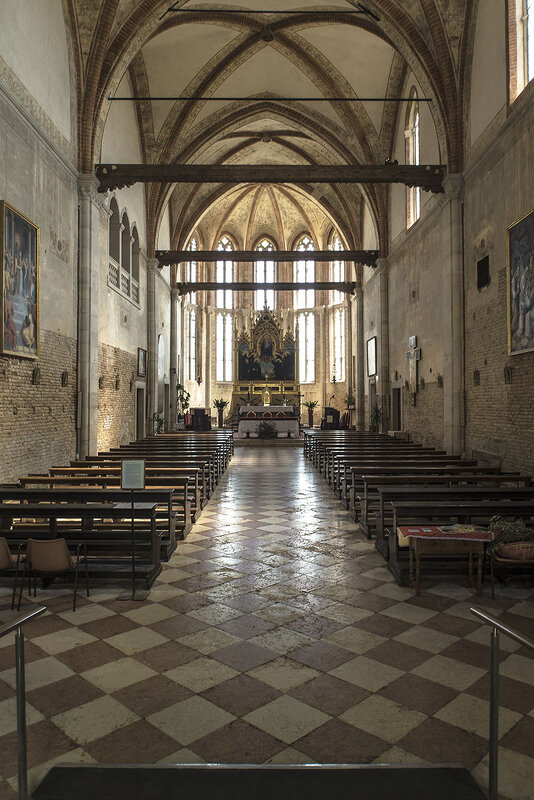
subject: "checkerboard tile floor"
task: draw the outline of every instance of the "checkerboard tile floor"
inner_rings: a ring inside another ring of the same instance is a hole
[[[512,626],[532,635],[534,627],[534,592],[518,584],[498,589],[495,601],[475,598],[461,582],[426,584],[418,599],[409,588],[396,586],[372,544],[364,538],[324,482],[296,449],[238,449],[229,470],[186,541],[180,544],[144,603],[117,602],[118,586],[95,586],[73,615],[70,609],[71,590],[60,586],[39,592],[36,601],[48,605],[49,612],[26,627],[29,783],[34,786],[52,764],[64,761],[132,763],[214,762],[287,763],[322,762],[459,762],[468,766],[482,785],[486,783],[487,765],[489,630],[469,615],[469,604],[475,602]],[[534,661],[519,645],[501,637],[500,789],[503,798],[534,799]],[[13,639],[0,639],[0,798],[16,797],[15,675]],[[9,586],[0,587],[0,606],[9,606]]]

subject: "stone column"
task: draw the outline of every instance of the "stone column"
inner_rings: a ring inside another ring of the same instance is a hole
[[[211,391],[212,349],[211,345],[212,337],[212,327],[214,315],[212,310],[205,307],[203,310],[205,323],[204,327],[205,331],[204,362],[203,368],[204,376],[204,407],[208,409],[208,413],[211,417]]]
[[[380,332],[378,348],[378,394],[380,398],[379,402],[383,411],[383,415],[381,428],[382,432],[386,432],[389,428],[389,319],[388,303],[389,301],[388,294],[388,263],[386,258],[377,258],[377,271],[376,276],[379,280],[380,296]]]
[[[444,447],[450,454],[463,454],[465,441],[464,394],[464,294],[463,257],[463,202],[464,182],[461,174],[451,174],[444,179],[445,199],[442,212],[442,228],[444,280],[442,304],[445,312],[444,321]]]
[[[100,275],[101,215],[105,210],[103,198],[97,191],[99,183],[93,174],[80,175],[78,180],[79,198],[79,295],[78,330],[79,351],[78,362],[78,387],[81,394],[81,420],[78,451],[81,458],[97,454],[98,388],[98,336]]]
[[[148,350],[147,359],[148,363],[147,367],[147,420],[146,429],[147,433],[152,434],[154,430],[153,415],[157,410],[158,402],[157,394],[158,390],[158,363],[157,340],[158,333],[156,329],[156,282],[158,278],[158,262],[156,258],[147,259],[147,344]]]
[[[355,392],[356,406],[356,427],[362,431],[365,427],[365,396],[364,373],[364,325],[363,302],[363,288],[360,286],[356,288],[354,301],[356,318],[355,335],[356,371],[355,380],[356,394]]]
[[[170,403],[168,428],[171,432],[175,429],[176,423],[177,393],[177,364],[178,360],[177,356],[178,352],[178,293],[176,288],[172,288],[170,296],[170,380]]]

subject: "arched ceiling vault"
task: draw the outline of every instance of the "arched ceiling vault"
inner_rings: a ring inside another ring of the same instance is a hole
[[[461,170],[463,146],[461,105],[469,62],[469,42],[464,30],[472,17],[465,0],[368,0],[367,5],[379,16],[379,22],[365,15],[335,15],[334,11],[356,7],[354,0],[304,0],[293,15],[277,14],[274,9],[287,9],[289,4],[280,0],[254,0],[176,3],[188,13],[164,14],[171,0],[96,0],[90,4],[65,0],[80,75],[80,170],[90,173],[99,156],[109,105],[127,69],[135,98],[135,103],[144,160],[153,163],[380,163],[391,154],[399,120],[397,103],[367,103],[363,100],[334,103],[289,103],[274,99],[281,96],[335,97],[399,97],[411,72],[424,95],[432,98],[431,111],[442,156],[451,171]],[[228,186],[176,187],[157,184],[146,188],[148,248],[153,251],[163,211],[173,194],[173,241],[182,241],[186,227],[206,214],[208,200],[215,203],[228,194]],[[310,196],[320,197],[344,235],[353,242],[361,238],[359,198],[363,196],[377,224],[382,252],[387,246],[387,187],[371,186],[299,187]],[[257,98],[255,103],[180,101],[158,104],[154,96],[182,94],[211,97],[242,96]],[[272,7],[271,15],[249,14],[250,9]],[[272,35],[270,42],[262,38],[267,24]],[[264,136],[271,128],[279,133]],[[318,17],[312,10],[327,12]]]

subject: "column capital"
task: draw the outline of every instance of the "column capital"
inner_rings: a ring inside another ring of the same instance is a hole
[[[460,173],[447,174],[443,181],[443,185],[446,197],[456,200],[462,200],[464,193],[464,182],[463,175]]]
[[[154,275],[159,274],[159,271],[158,266],[159,262],[158,259],[154,258],[147,258],[147,272]]]
[[[80,174],[78,178],[78,186],[79,194],[82,199],[90,201],[107,211],[104,194],[98,192],[99,182],[94,173],[89,174]]]
[[[375,274],[387,273],[388,265],[388,259],[384,257],[381,257],[376,260],[376,267]]]

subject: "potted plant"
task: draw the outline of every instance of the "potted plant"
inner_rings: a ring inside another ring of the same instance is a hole
[[[383,410],[376,402],[371,406],[370,415],[370,432],[378,432],[380,424],[383,418]]]
[[[158,434],[163,433],[164,429],[164,424],[165,422],[163,413],[159,412],[155,412],[152,417],[153,421],[153,426],[154,434]]]
[[[261,421],[256,429],[257,434],[259,438],[264,439],[277,438],[277,429],[274,424],[266,421]]]
[[[313,428],[313,409],[318,406],[318,401],[307,401],[302,404],[308,408],[308,424],[310,428]]]
[[[215,399],[213,404],[217,408],[218,412],[218,427],[221,428],[223,427],[223,416],[224,408],[228,405],[229,401],[222,398],[218,399]]]
[[[355,407],[355,399],[354,395],[350,392],[348,392],[348,394],[344,397],[344,401],[345,407],[349,410],[354,409]]]
[[[181,384],[177,384],[177,429],[183,430],[185,427],[185,416],[186,412],[189,407],[190,393],[186,391],[185,386]]]

